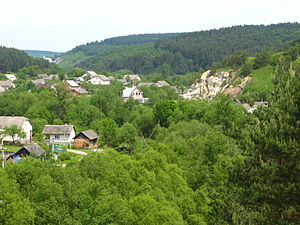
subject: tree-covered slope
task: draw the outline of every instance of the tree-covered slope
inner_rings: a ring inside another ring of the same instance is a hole
[[[25,52],[30,56],[36,58],[42,58],[43,56],[52,58],[60,55],[64,53],[62,52],[56,52],[48,51],[32,50],[24,50],[24,52]]]
[[[101,58],[104,55],[110,56],[111,54],[115,55],[116,54],[120,56],[120,57],[124,57],[124,51],[126,56],[137,54],[137,52],[145,51],[149,51],[149,43],[153,51],[155,45],[151,44],[160,39],[174,36],[179,34],[171,33],[166,34],[147,34],[133,35],[117,37],[106,39],[100,42],[97,41],[78,46],[63,55],[63,59],[59,66],[66,67],[71,67],[76,66],[82,62],[87,60],[87,64],[94,64],[95,58],[91,59],[91,62],[88,61],[91,57],[98,56]],[[125,46],[125,48],[121,48]]]
[[[13,48],[8,48],[1,46],[0,47],[0,72],[4,73],[7,72],[15,72],[20,69],[26,67],[26,66],[37,65],[42,68],[46,68],[50,66],[50,64],[46,61],[42,59],[35,59],[29,56],[24,52]]]
[[[215,30],[178,34],[165,34],[157,37],[144,35],[131,36],[114,38],[77,47],[63,56],[62,66],[70,67],[76,65],[87,69],[91,69],[101,71],[105,70],[110,71],[115,71],[121,69],[130,69],[137,73],[145,73],[160,72],[165,65],[169,66],[172,73],[185,73],[191,71],[198,71],[200,67],[205,68],[209,66],[212,62],[218,61],[238,50],[244,50],[250,55],[256,54],[261,48],[266,47],[274,48],[276,50],[281,48],[287,42],[296,40],[300,35],[300,23],[282,23],[284,24],[267,25],[253,25],[237,26]],[[153,48],[152,47],[148,42],[152,42]],[[148,48],[143,50],[147,44]],[[136,51],[137,48],[141,50]]]

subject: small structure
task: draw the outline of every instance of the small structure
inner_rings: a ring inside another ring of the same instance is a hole
[[[140,83],[136,86],[140,87],[145,86],[151,86],[155,84],[151,82],[148,82],[150,83],[145,82],[144,83]]]
[[[158,87],[162,87],[169,86],[171,85],[167,82],[163,80],[162,81],[158,81],[154,84]]]
[[[74,147],[79,148],[97,148],[98,146],[98,140],[99,136],[92,130],[86,130],[88,131],[83,131],[78,134],[73,138],[74,140]]]
[[[148,98],[144,98],[143,96],[143,92],[136,87],[134,86],[130,88],[128,87],[125,88],[122,93],[123,100],[126,102],[129,101],[130,98],[134,98],[132,99],[139,101],[140,103],[144,103],[148,101]]]
[[[70,145],[73,143],[73,139],[75,136],[75,131],[73,125],[45,125],[44,130],[43,128],[42,134],[46,136],[46,142],[48,142],[50,144],[61,144]]]
[[[23,147],[18,151],[8,156],[6,159],[7,162],[12,160],[17,161],[19,161],[21,158],[26,157],[30,155],[30,156],[37,157],[42,159],[44,156],[46,152],[45,151],[41,146],[35,143],[33,144],[27,145]]]
[[[243,104],[243,106],[244,108],[247,112],[252,114],[258,107],[268,107],[269,105],[267,101],[262,101],[258,102],[254,102],[254,105],[252,107],[248,104]]]
[[[5,77],[9,80],[13,82],[14,81],[17,79],[15,75],[16,74],[6,74]]]
[[[90,83],[96,85],[110,85],[110,79],[104,75],[95,75],[97,76],[93,76],[90,80],[87,81]]]
[[[75,81],[71,80],[66,80],[66,82],[69,88],[72,89],[79,88],[80,87]]]
[[[71,93],[75,96],[79,96],[84,95],[89,93],[83,88],[79,87],[80,88],[75,88],[71,89]]]
[[[26,136],[24,139],[22,139],[18,140],[22,143],[31,143],[32,139],[32,126],[28,118],[19,116],[0,116],[0,129],[4,129],[4,131],[6,127],[15,126],[16,126],[19,128],[20,128],[25,132]],[[3,138],[3,142],[13,142],[13,140],[11,136],[6,136]],[[18,137],[19,136],[15,135],[15,139],[18,139]]]
[[[49,74],[51,75],[45,74],[37,74],[37,77],[44,80],[58,80],[59,78],[60,77],[56,74]]]
[[[7,81],[0,81],[0,86],[6,91],[10,88],[15,88],[15,84],[10,80],[5,80]]]

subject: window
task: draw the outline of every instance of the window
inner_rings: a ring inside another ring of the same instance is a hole
[[[60,135],[55,135],[55,139],[60,139]]]

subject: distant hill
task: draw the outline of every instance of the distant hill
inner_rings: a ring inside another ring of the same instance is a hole
[[[56,57],[64,53],[62,52],[56,52],[48,51],[32,50],[24,50],[24,52],[25,52],[30,56],[34,57],[35,58],[42,58],[43,56],[47,57],[52,58]]]
[[[100,42],[97,41],[78,46],[62,55],[63,56],[63,60],[60,65],[63,67],[67,67],[70,68],[76,66],[85,61],[93,57],[99,56],[100,58],[104,57],[104,59],[109,58],[118,58],[128,56],[132,56],[138,54],[142,52],[147,52],[152,51],[151,54],[156,51],[154,48],[154,43],[158,40],[175,36],[180,34],[178,33],[170,33],[166,34],[146,34],[132,35],[117,37],[106,39]],[[86,63],[92,63],[91,61]],[[102,67],[101,65],[97,67]]]
[[[41,68],[46,68],[50,67],[50,65],[46,60],[40,59],[36,59],[28,55],[23,51],[13,48],[8,48],[1,46],[0,47],[0,72],[2,73],[11,72],[15,72],[22,68],[33,65],[37,65]]]
[[[213,62],[218,61],[238,50],[246,50],[251,57],[262,48],[267,47],[277,50],[283,47],[285,43],[298,39],[300,35],[300,23],[282,23],[284,24],[267,25],[253,25],[237,26],[206,31],[176,34],[153,34],[133,35],[108,39],[100,42],[94,42],[84,45],[79,46],[68,52],[62,55],[61,67],[71,67],[75,66],[98,71],[116,71],[122,69],[129,69],[136,73],[147,73],[167,71],[171,73],[183,74],[192,71],[197,71],[201,68],[206,68]]]

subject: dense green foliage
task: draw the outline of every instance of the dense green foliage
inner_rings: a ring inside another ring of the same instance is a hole
[[[51,58],[54,58],[64,53],[62,52],[56,52],[48,51],[32,50],[24,50],[24,52],[25,52],[30,56],[34,57],[35,58],[42,58],[43,56]]]
[[[9,72],[15,72],[22,68],[27,66],[36,65],[40,67],[41,68],[49,68],[50,64],[46,61],[42,59],[35,59],[29,56],[24,52],[13,48],[9,48],[3,47],[0,46],[0,72],[4,73]]]
[[[237,26],[215,30],[178,34],[166,34],[155,36],[140,35],[121,37],[105,40],[101,42],[96,42],[85,45],[79,46],[64,55],[63,58],[62,66],[72,66],[76,65],[88,69],[99,71],[116,71],[122,69],[129,69],[136,73],[142,73],[146,74],[154,72],[162,72],[163,66],[165,64],[169,65],[172,74],[182,74],[193,71],[199,71],[200,68],[207,68],[211,63],[222,60],[225,57],[239,50],[245,50],[249,55],[253,56],[259,52],[262,47],[270,47],[276,50],[283,47],[285,43],[293,41],[299,38],[300,25],[297,23],[284,23],[286,24],[267,25],[269,26],[258,25]],[[265,60],[265,56],[263,51],[257,58]],[[256,63],[258,67],[262,66],[265,62],[261,61]]]
[[[0,224],[7,224],[146,224],[168,224],[172,225],[201,224],[249,224],[253,225],[270,224],[299,225],[300,215],[299,195],[300,119],[300,44],[295,44],[284,52],[273,55],[274,73],[273,86],[269,93],[265,93],[269,101],[269,108],[259,108],[252,114],[247,114],[242,105],[223,95],[218,95],[212,100],[182,101],[171,88],[145,87],[144,94],[152,100],[143,105],[131,99],[125,103],[119,95],[124,87],[119,84],[108,86],[85,85],[90,92],[90,96],[77,97],[70,95],[61,82],[57,81],[56,92],[46,87],[38,89],[27,84],[24,74],[38,68],[24,68],[16,75],[23,77],[17,87],[0,95],[0,115],[23,115],[29,117],[34,127],[34,140],[42,141],[41,130],[45,124],[74,124],[77,132],[91,128],[100,134],[100,147],[105,149],[101,152],[89,152],[87,156],[72,159],[72,155],[65,152],[60,154],[57,161],[50,157],[43,161],[29,157],[19,163],[8,163],[4,169],[0,169]],[[258,80],[273,69],[271,64],[253,70]],[[233,55],[231,64],[244,65],[249,59],[240,60],[236,55],[245,55],[241,52]],[[60,163],[68,161],[67,167],[63,168]]]

